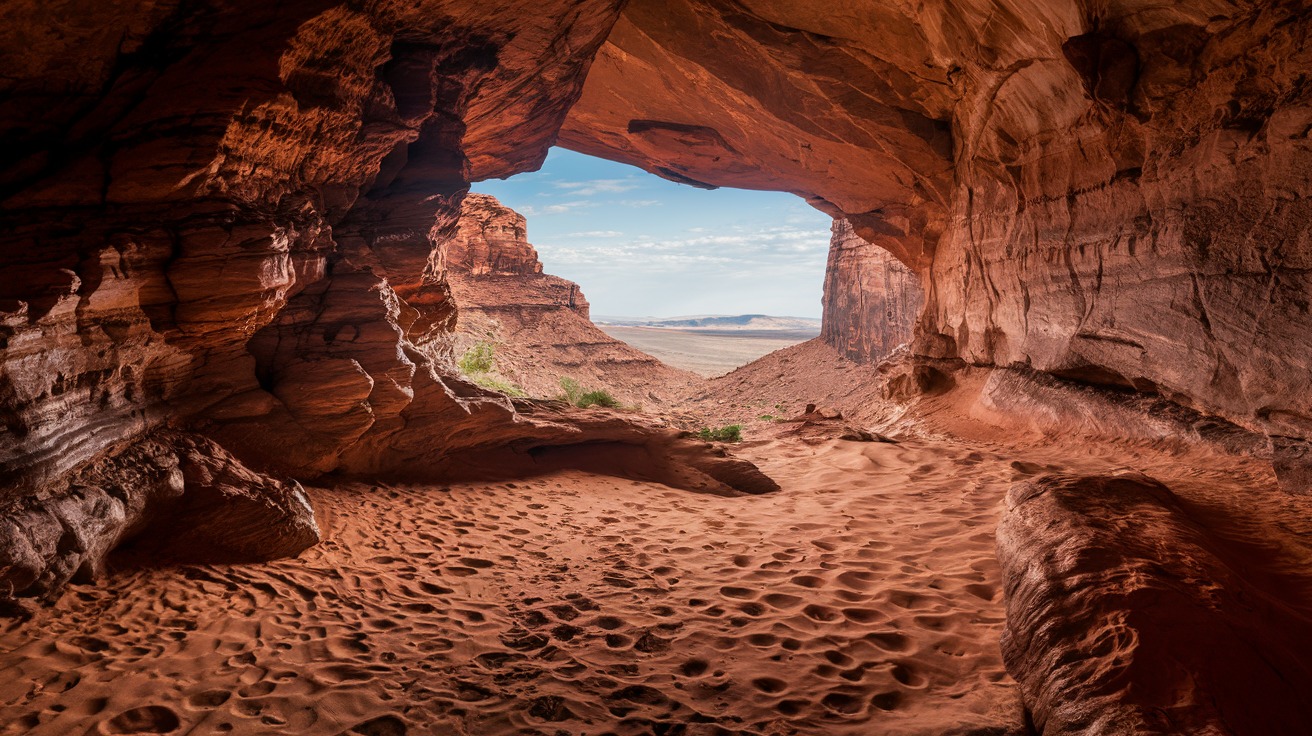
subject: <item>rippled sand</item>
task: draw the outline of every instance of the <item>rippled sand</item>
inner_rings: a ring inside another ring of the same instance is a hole
[[[771,496],[722,498],[572,471],[511,483],[441,487],[346,486],[312,491],[328,540],[295,560],[245,567],[132,568],[128,557],[102,586],[74,586],[55,607],[0,637],[0,718],[9,733],[462,734],[886,734],[995,733],[1020,722],[1014,686],[1003,670],[996,644],[1003,617],[992,538],[1002,495],[1013,473],[1005,459],[947,445],[774,440],[746,449],[785,489]]]

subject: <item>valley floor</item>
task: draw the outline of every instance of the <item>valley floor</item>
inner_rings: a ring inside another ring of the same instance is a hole
[[[668,365],[695,373],[707,378],[721,375],[770,353],[813,338],[815,333],[784,331],[752,331],[696,330],[639,327],[603,324],[596,326],[610,336],[659,359]]]

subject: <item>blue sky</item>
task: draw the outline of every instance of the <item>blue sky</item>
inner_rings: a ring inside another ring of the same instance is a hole
[[[553,147],[541,171],[473,184],[472,191],[489,194],[527,218],[529,241],[537,248],[546,272],[578,282],[590,303],[592,315],[665,317],[701,314],[762,314],[818,318],[831,219],[792,194],[731,189],[703,190],[665,180],[633,167]]]

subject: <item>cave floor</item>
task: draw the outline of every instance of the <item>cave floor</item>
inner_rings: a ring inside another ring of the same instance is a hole
[[[892,444],[774,437],[745,444],[741,450],[784,487],[768,496],[725,498],[575,471],[510,482],[423,487],[357,484],[311,490],[326,540],[296,559],[258,565],[146,567],[120,556],[106,581],[70,587],[58,603],[0,634],[0,734],[478,734],[1003,734],[1022,720],[1015,685],[1003,670],[997,643],[1004,618],[993,532],[1011,482],[1040,471],[1107,472],[1127,457],[1106,452],[1008,448],[990,443],[921,439]],[[1247,484],[1261,479],[1203,468],[1187,457],[1147,451],[1132,458],[1176,479]]]

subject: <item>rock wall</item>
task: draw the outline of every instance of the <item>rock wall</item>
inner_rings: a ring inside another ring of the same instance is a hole
[[[565,125],[561,140],[567,147],[634,163],[676,181],[794,191],[834,216],[846,216],[859,236],[890,251],[920,276],[927,300],[913,349],[922,356],[963,359],[977,365],[1024,366],[1083,381],[1147,391],[1274,435],[1312,437],[1309,262],[1312,246],[1304,231],[1312,166],[1309,16],[1302,2],[1173,3],[1169,7],[1132,0],[1101,3],[1023,1],[1001,5],[967,0],[912,5],[705,0],[635,0],[626,6]],[[862,342],[859,327],[842,325],[839,344]]]
[[[529,16],[506,3],[376,3],[366,8],[309,0],[275,5],[236,0],[214,4],[178,3],[120,6],[74,1],[52,14],[40,3],[10,3],[0,41],[5,66],[0,199],[4,340],[0,347],[0,455],[5,493],[14,498],[33,491],[168,419],[193,418],[244,456],[299,472],[327,470],[365,431],[394,431],[404,424],[398,413],[438,380],[448,356],[452,309],[433,246],[453,226],[469,179],[512,174],[540,163],[617,13],[617,3],[606,0],[537,6]],[[463,413],[463,404],[500,401],[479,395],[460,401],[439,390],[431,398]]]
[[[494,346],[494,376],[540,398],[561,395],[560,379],[571,378],[589,390],[606,390],[626,405],[660,405],[670,403],[700,377],[672,367],[607,335],[590,321],[588,303],[577,283],[545,273],[534,248],[527,241],[526,218],[487,195],[470,193],[464,200],[456,235],[442,243],[441,252],[454,301],[459,311],[455,340],[457,355],[481,342]]]
[[[846,219],[834,219],[823,294],[822,338],[847,358],[859,362],[877,362],[891,354],[895,349],[911,340],[915,322],[924,303],[924,296],[915,274],[888,251],[872,244],[857,235]]]
[[[1252,539],[1238,541],[1209,530],[1204,508],[1190,507],[1165,486],[1144,476],[1129,474],[1119,477],[1043,476],[1012,488],[997,537],[1007,605],[1007,623],[1001,643],[1008,671],[1018,679],[1037,734],[1276,734],[1292,736],[1306,732],[1306,713],[1312,711],[1312,629],[1305,601],[1299,600],[1301,565],[1283,566],[1278,560],[1286,551],[1258,550]]]
[[[441,243],[441,254],[446,266],[451,272],[464,275],[479,276],[488,274],[523,275],[541,274],[543,270],[535,249],[527,242],[527,220],[517,212],[501,205],[493,196],[483,194],[469,193],[462,202],[460,217],[455,233]]]

